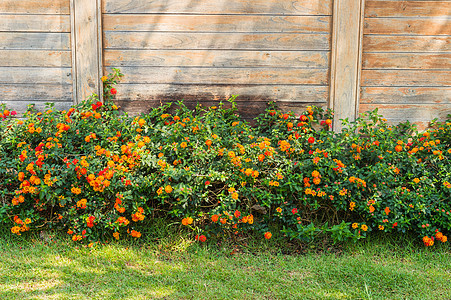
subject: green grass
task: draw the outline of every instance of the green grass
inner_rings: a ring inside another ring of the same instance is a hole
[[[341,247],[314,249],[296,248],[300,254],[285,255],[281,253],[288,252],[279,239],[264,241],[250,237],[238,246],[233,243],[215,242],[200,245],[175,234],[164,236],[165,228],[141,244],[112,243],[92,248],[84,248],[61,236],[43,241],[38,236],[17,237],[3,231],[0,243],[0,299],[7,299],[244,299],[451,299],[451,251],[448,245],[439,245],[430,249],[413,242],[407,237],[395,239],[379,236],[369,240]]]

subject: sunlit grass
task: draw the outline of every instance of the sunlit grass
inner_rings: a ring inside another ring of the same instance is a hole
[[[451,254],[448,245],[439,245],[433,249],[425,248],[405,238],[399,239],[381,237],[340,248],[303,251],[295,255],[285,255],[278,240],[267,241],[255,240],[250,236],[246,241],[247,247],[230,242],[199,244],[177,235],[163,236],[157,241],[152,239],[141,244],[116,243],[100,245],[95,248],[84,248],[60,236],[45,242],[37,236],[24,238],[5,234],[0,243],[1,258],[0,263],[0,297],[5,299],[233,299],[451,299]]]

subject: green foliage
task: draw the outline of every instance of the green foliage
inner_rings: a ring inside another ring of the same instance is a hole
[[[95,95],[67,111],[54,111],[51,103],[43,114],[30,108],[21,120],[10,117],[11,113],[4,111],[0,139],[0,179],[2,198],[0,221],[12,226],[11,231],[16,234],[45,226],[63,229],[72,235],[72,240],[90,244],[107,238],[140,237],[146,227],[144,222],[158,217],[169,218],[187,228],[200,242],[213,237],[235,237],[254,230],[269,240],[273,234],[283,234],[290,238],[308,242],[328,235],[336,242],[362,239],[373,231],[415,233],[428,245],[432,245],[435,239],[445,242],[451,229],[450,212],[451,170],[450,166],[451,120],[444,122],[433,121],[429,130],[420,134],[412,124],[407,123],[391,126],[375,111],[364,114],[354,122],[345,122],[345,129],[339,134],[330,130],[333,114],[320,108],[310,107],[299,117],[292,112],[283,113],[272,103],[256,120],[254,128],[239,117],[233,98],[208,109],[199,105],[193,110],[186,108],[182,102],[166,104],[138,117],[121,114],[113,101],[116,90],[112,87],[123,76],[118,69],[102,79],[104,86],[103,103]],[[279,232],[271,232],[274,227],[284,228]]]

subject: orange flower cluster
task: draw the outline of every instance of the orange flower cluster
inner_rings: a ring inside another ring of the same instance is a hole
[[[142,207],[138,207],[138,211],[134,214],[132,214],[132,221],[136,222],[141,221],[143,221],[145,217],[144,213],[144,209]]]

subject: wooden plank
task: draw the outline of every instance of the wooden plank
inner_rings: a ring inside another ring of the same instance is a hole
[[[74,77],[73,83],[74,87],[74,102],[78,103],[88,98],[93,92],[101,97],[103,89],[100,81],[102,66],[101,18],[100,7],[100,0],[71,0],[71,18],[72,33],[71,37],[72,43],[73,60],[72,62]]]
[[[365,17],[443,17],[445,18],[451,16],[451,2],[447,1],[395,1],[391,0],[385,1],[377,1],[367,0],[365,4]]]
[[[341,119],[355,120],[359,102],[359,91],[362,44],[362,27],[364,4],[364,0],[344,0],[342,1],[334,1],[333,20],[332,47],[331,53],[330,94],[329,107],[333,109],[335,114],[333,125],[334,131],[341,131],[342,127]]]
[[[365,52],[451,52],[451,37],[449,36],[408,36],[398,36],[384,35],[380,36],[370,35],[364,35],[363,40],[363,48]]]
[[[50,101],[35,100],[23,101],[19,101],[16,100],[12,101],[0,101],[0,103],[6,104],[6,108],[12,111],[16,111],[18,113],[17,117],[22,117],[24,112],[26,111],[28,106],[31,105],[39,112],[43,112],[48,109],[47,102],[52,102]],[[65,110],[67,111],[71,107],[73,103],[72,101],[68,102],[56,102],[55,100],[53,110],[61,110],[59,111]]]
[[[7,32],[0,32],[0,49],[27,49],[56,50],[70,50],[70,33],[29,33]]]
[[[71,51],[59,51],[37,50],[0,50],[0,66],[19,67],[71,67]]]
[[[362,70],[362,86],[434,86],[451,86],[451,70],[413,70]]]
[[[224,50],[106,50],[104,53],[105,66],[157,66],[216,67],[269,67],[273,66],[281,67],[304,68],[328,68],[329,64],[329,51],[244,51],[234,50],[230,51]]]
[[[191,32],[197,31],[204,32],[271,32],[314,33],[329,33],[331,17],[327,16],[250,16],[228,15],[185,15],[187,16],[175,15],[156,14],[154,15],[103,15],[104,30],[113,31],[147,31],[158,32],[165,31],[178,32],[176,31]]]
[[[173,102],[173,106],[170,111],[174,112],[178,107],[174,101],[158,100],[139,101],[127,100],[115,100],[115,103],[119,106],[121,111],[127,111],[132,116],[140,115],[142,113],[148,113],[153,107],[158,107],[164,103]],[[250,99],[242,98],[241,100],[237,100],[236,103],[240,117],[255,125],[254,119],[261,113],[264,113],[267,106],[266,102],[262,101],[258,102],[251,101]],[[285,112],[292,111],[299,115],[306,111],[307,106],[312,105],[316,105],[323,108],[327,108],[325,104],[311,103],[306,102],[302,103],[277,103],[280,109]],[[205,107],[217,106],[220,101],[213,101],[206,99],[195,99],[191,100],[186,100],[183,102],[185,106],[191,109],[195,108],[199,104]],[[224,108],[231,108],[230,104],[224,101]],[[220,100],[226,100],[225,98]]]
[[[47,14],[69,14],[69,0],[54,0],[50,1],[32,0],[21,1],[13,0],[1,0],[0,11],[1,14]]]
[[[219,101],[227,99],[234,95],[239,95],[238,99],[249,99],[253,101],[274,101],[294,103],[302,102],[327,104],[328,92],[328,86],[286,85],[267,86],[257,85],[189,85],[174,83],[170,84],[118,84],[116,87],[118,92],[116,98],[119,100],[154,100],[177,101],[183,99],[189,99],[194,100],[199,99]]]
[[[388,69],[451,69],[451,54],[442,53],[438,54],[422,53],[363,53],[363,69],[379,69],[383,68]]]
[[[120,69],[126,75],[121,82],[126,83],[158,83],[162,84],[167,83],[200,84],[295,84],[318,85],[328,85],[328,69],[292,69],[288,68],[284,69],[274,68],[211,68],[157,67],[124,67]]]
[[[206,49],[210,50],[217,49],[263,50],[330,50],[330,35],[324,34],[256,34],[230,33],[164,33],[142,32],[113,32],[107,31],[104,35],[104,44],[106,49],[190,49]]]
[[[387,34],[394,35],[398,34],[407,35],[451,35],[451,19],[440,19],[436,18],[432,19],[421,19],[413,18],[409,19],[399,18],[366,18],[364,24],[364,34]]]
[[[72,85],[50,84],[0,84],[0,93],[2,101],[47,101],[51,102],[58,101],[72,101]]]
[[[332,0],[303,0],[299,1],[287,0],[254,0],[250,1],[244,0],[220,0],[216,1],[206,0],[193,0],[189,1],[169,0],[156,0],[152,1],[144,0],[102,0],[102,8],[104,13],[160,13],[162,12],[174,14],[259,14],[282,15],[331,15],[332,9]]]
[[[52,68],[30,67],[0,67],[0,83],[17,84],[27,83],[25,84],[34,83],[34,84],[49,83],[67,85],[72,84],[71,73],[71,68]]]
[[[403,122],[408,120],[415,123],[418,122],[424,122],[426,123],[433,120],[435,117],[441,120],[445,120],[447,115],[451,113],[451,104],[444,104],[440,105],[432,104],[417,105],[395,104],[388,104],[384,105],[380,104],[361,104],[359,112],[372,111],[378,107],[378,113],[380,114],[391,123],[396,123]]]
[[[420,104],[424,103],[435,104],[451,104],[451,87],[364,87],[361,89],[360,104],[388,104],[392,103],[403,104]]]
[[[26,32],[70,32],[70,17],[67,15],[38,15],[40,16],[32,15],[1,15],[0,17],[2,21],[0,24],[0,31],[6,31],[11,32],[15,31]]]

